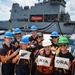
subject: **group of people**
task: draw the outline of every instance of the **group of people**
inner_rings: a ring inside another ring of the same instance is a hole
[[[43,39],[43,33],[39,32],[37,32],[37,27],[33,25],[34,26],[31,26],[30,30],[32,35],[29,37],[25,35],[22,35],[22,31],[18,28],[15,28],[12,35],[12,32],[8,31],[4,33],[4,41],[5,41],[1,49],[0,56],[2,64],[2,75],[15,75],[16,72],[16,75],[72,75],[72,61],[74,61],[74,57],[73,56],[67,49],[68,45],[70,44],[67,38],[62,36],[63,37],[59,37],[59,34],[55,31],[52,32],[50,37],[52,38],[51,40],[46,38],[47,39]],[[58,68],[60,67],[55,67],[55,58],[57,57],[65,58],[69,59],[68,64],[67,62],[68,69]],[[19,58],[21,57],[20,52],[21,50],[26,51],[32,53],[29,55],[29,59]],[[46,58],[48,58],[49,62],[49,64],[42,64],[38,62],[48,62],[48,61],[44,61],[48,59]],[[43,56],[44,58],[45,56],[45,60],[43,59]]]

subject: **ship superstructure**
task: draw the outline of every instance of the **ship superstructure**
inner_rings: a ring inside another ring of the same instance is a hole
[[[63,0],[46,0],[48,1],[44,0],[43,3],[39,3],[34,5],[36,6],[32,6],[30,9],[29,6],[25,6],[23,10],[23,8],[18,5],[20,4],[15,3],[17,4],[13,4],[11,12],[11,18],[10,19],[12,20],[23,21],[23,20],[27,22],[37,22],[35,21],[40,22],[51,22],[54,18],[58,18],[60,22],[61,20],[61,22],[64,21],[69,21],[70,19],[70,17],[68,13],[65,13],[65,6],[66,2]],[[33,19],[33,17],[37,17],[37,18],[41,17],[41,19]]]
[[[32,25],[36,25],[38,28],[38,30],[44,32],[49,33],[55,30],[56,31],[60,33],[67,34],[75,33],[74,29],[75,27],[75,22],[72,22],[70,19],[70,15],[67,13],[65,13],[65,6],[66,2],[63,0],[43,0],[43,2],[39,2],[34,5],[36,6],[31,6],[31,9],[29,6],[25,6],[24,8],[20,6],[18,5],[20,4],[15,3],[12,5],[11,16],[10,15],[10,20],[3,23],[4,22],[0,22],[0,28],[2,29],[6,29],[12,27],[10,28],[14,27],[12,28],[20,27],[20,28],[24,26],[31,27]],[[27,28],[26,30],[28,30]]]

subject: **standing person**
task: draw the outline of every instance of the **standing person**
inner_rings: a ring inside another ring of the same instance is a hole
[[[36,42],[36,37],[37,39],[36,35],[37,37],[37,27],[33,25],[32,27],[31,25],[30,31],[31,29],[31,34],[32,34],[29,38],[29,39],[32,44]]]
[[[43,40],[43,44],[44,50],[43,48],[41,54],[39,51],[39,55],[44,57],[49,58],[51,59],[51,63],[50,63],[49,67],[43,65],[39,66],[41,65],[37,65],[36,68],[35,75],[53,75],[54,65],[53,67],[54,63],[54,56],[51,51],[51,44],[52,44],[50,40],[46,39],[47,40]],[[38,58],[36,58],[35,60],[36,64],[38,62]]]
[[[60,50],[60,54],[59,52],[58,57],[68,58],[69,60],[68,65],[69,69],[68,70],[60,68],[55,68],[55,72],[54,75],[71,75],[72,68],[70,67],[73,65],[71,65],[74,58],[72,54],[68,52],[70,51],[67,50],[67,48],[69,44],[69,42],[67,38],[65,37],[60,37],[58,41],[58,43]]]
[[[30,47],[33,54],[35,50],[35,45],[37,42],[37,27],[33,25],[33,27],[32,25],[30,29],[31,31],[31,36],[29,38],[30,44],[29,49]]]
[[[36,47],[38,51],[42,48],[43,48],[42,44],[43,38],[43,33],[42,32],[38,32],[37,35],[37,42]]]
[[[20,46],[19,42],[20,42],[22,34],[22,32],[19,28],[15,28],[13,32],[14,34],[14,39],[10,42],[15,46],[15,50],[17,50]]]
[[[2,75],[14,75],[14,64],[12,62],[12,58],[18,53],[17,49],[14,53],[14,47],[11,43],[11,41],[13,37],[11,32],[7,31],[6,33],[5,31],[4,37],[4,41],[5,41],[1,50],[1,54],[0,52],[1,56],[2,68]]]
[[[59,51],[59,47],[57,43],[58,43],[59,34],[55,31],[54,30],[51,34],[52,42],[51,49],[53,53],[54,54],[59,55],[57,54],[61,51]]]
[[[29,66],[30,63],[28,59],[20,59],[20,55],[16,55],[16,57],[12,59],[14,60],[11,62],[16,63],[16,75],[29,75],[30,73],[30,64]],[[28,37],[26,36],[22,36],[22,38],[20,42],[21,46],[19,50],[24,50],[28,51],[27,48],[27,47],[30,42]]]
[[[31,34],[33,34],[29,37],[30,43],[30,47],[32,54],[31,53],[32,60],[32,64],[31,62],[32,66],[31,75],[34,75],[34,68],[35,70],[34,61],[34,54],[36,50],[37,50],[35,45],[37,44],[37,28],[34,24],[32,27],[31,25],[30,31],[31,29]]]
[[[37,53],[38,55],[39,50],[43,48],[42,44],[43,38],[43,33],[39,32],[37,34],[37,40],[36,38],[37,42],[35,45],[35,50],[34,48],[35,52],[34,50],[34,57]]]
[[[37,35],[37,43],[35,45],[33,57],[32,68],[31,74],[34,75],[36,68],[35,58],[36,58],[39,53],[39,50],[44,47],[42,45],[43,38],[43,34],[40,32],[38,32]]]

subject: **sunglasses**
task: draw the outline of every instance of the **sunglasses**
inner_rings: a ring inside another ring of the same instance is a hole
[[[37,38],[42,38],[42,36],[37,36]]]
[[[43,48],[50,48],[52,46],[46,46]]]
[[[59,38],[57,37],[51,37],[54,38]]]
[[[68,45],[66,44],[62,44],[58,45],[61,47],[64,46],[64,47]]]
[[[14,35],[20,35],[22,33],[17,33]]]

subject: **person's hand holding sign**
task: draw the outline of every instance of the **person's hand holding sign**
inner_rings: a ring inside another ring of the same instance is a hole
[[[71,62],[69,61],[67,65],[68,65],[68,68],[69,70],[71,66]]]
[[[40,55],[43,55],[44,53],[44,48],[43,48],[39,50]]]

